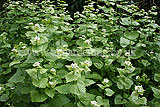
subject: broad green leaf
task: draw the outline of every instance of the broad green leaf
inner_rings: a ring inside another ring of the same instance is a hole
[[[140,34],[136,31],[134,31],[128,32],[130,31],[125,31],[124,35],[127,39],[132,40],[136,40],[136,39],[139,35]]]
[[[125,38],[121,37],[120,40],[120,44],[123,48],[126,47],[130,44],[130,40],[129,40]]]
[[[42,102],[46,100],[47,98],[47,96],[46,95],[42,93],[40,94],[37,90],[33,90],[33,92],[32,90],[30,95],[31,97],[31,101],[34,102]]]
[[[13,61],[9,64],[9,68],[10,67],[16,64],[19,64],[21,62],[19,60],[15,60]]]
[[[155,73],[154,75],[154,79],[156,82],[160,82],[160,73]]]
[[[18,69],[16,73],[7,81],[17,83],[19,82],[23,82],[25,78],[21,71]]]
[[[65,76],[66,82],[68,83],[69,82],[78,80],[79,76],[80,78],[81,76],[80,72],[70,71],[72,72],[70,72],[66,75]]]
[[[34,86],[41,88],[46,88],[48,82],[48,78],[42,78],[38,79],[33,79],[32,82]]]
[[[146,60],[142,60],[141,63],[146,67],[150,65],[151,63]]]
[[[92,74],[86,75],[86,78],[93,79],[97,79],[101,80],[102,79],[101,75],[97,74],[99,73],[93,72]]]
[[[123,88],[127,89],[130,89],[133,83],[133,81],[127,77],[119,77],[118,80],[117,85],[119,89],[125,89]]]
[[[2,102],[6,102],[9,98],[8,94],[4,94],[0,96],[0,101]]]
[[[120,94],[116,95],[116,96],[114,100],[114,103],[117,104],[124,104],[128,101],[124,99],[125,100],[122,100],[122,96]]]
[[[35,79],[37,79],[38,78],[37,73],[37,69],[27,69],[26,71],[29,75],[30,76]]]
[[[55,88],[55,91],[56,89],[59,93],[64,94],[69,94],[70,92],[70,87],[69,89],[70,85],[68,84],[64,84],[66,85],[62,85]]]
[[[44,92],[45,92],[46,95],[52,98],[53,98],[55,94],[55,90],[54,89],[50,89],[46,88]]]
[[[95,83],[93,80],[88,79],[84,79],[84,83],[86,87],[91,85]]]
[[[48,69],[42,68],[37,70],[42,74],[46,73]]]
[[[84,94],[86,92],[85,85],[85,84],[81,82],[76,82],[78,83],[74,85],[70,85],[69,89],[70,87],[70,92],[77,95]]]
[[[39,58],[33,55],[34,54],[29,54],[29,55],[26,61],[25,62],[25,63],[29,63],[42,62],[44,60],[41,58]]]
[[[159,98],[160,98],[160,89],[153,87],[151,87],[152,90],[154,94],[153,93],[154,97]]]
[[[99,105],[103,105],[105,107],[110,107],[109,100],[105,99],[104,100],[101,96],[97,96],[96,98],[98,106]]]
[[[106,92],[105,95],[110,96],[112,96],[115,92],[112,90],[108,88],[106,88],[105,91]]]
[[[57,41],[56,44],[57,47],[64,47],[62,46],[66,45],[68,46],[67,42],[62,39],[61,39]]]

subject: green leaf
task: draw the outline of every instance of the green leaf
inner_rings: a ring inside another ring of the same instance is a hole
[[[97,74],[99,73],[93,72],[93,74],[86,75],[86,78],[94,79],[98,79],[101,80],[102,79],[101,75]]]
[[[37,73],[37,69],[27,69],[26,71],[29,75],[30,76],[35,79],[37,79],[38,78]]]
[[[108,88],[106,88],[105,91],[106,92],[105,95],[110,96],[112,96],[115,92],[112,90]]]
[[[120,44],[123,48],[126,47],[130,44],[130,40],[129,40],[125,38],[121,37],[120,40]]]
[[[125,89],[123,88],[127,89],[130,89],[132,84],[133,84],[133,81],[127,77],[119,77],[118,80],[117,85],[119,89]]]
[[[70,86],[69,89],[70,87],[70,92],[77,95],[84,94],[86,92],[85,85],[83,82],[76,82],[78,83],[74,85],[70,85]]]
[[[141,61],[144,66],[146,67],[150,65],[151,63],[150,64],[147,60],[143,60]]]
[[[101,96],[97,96],[96,98],[98,106],[99,105],[103,105],[105,107],[110,107],[109,100],[105,99],[104,100]]]
[[[160,89],[153,87],[151,87],[151,88],[154,93],[153,95],[155,96],[153,97],[160,98]]]
[[[155,73],[154,75],[154,79],[156,82],[160,82],[160,73]]]
[[[125,100],[122,100],[122,96],[120,94],[116,95],[116,96],[114,100],[114,103],[117,104],[124,104],[128,101],[124,99]]]
[[[65,76],[66,82],[68,83],[69,82],[78,80],[79,76],[80,78],[81,76],[80,72],[70,71],[72,72],[70,72],[66,75]]]
[[[33,79],[32,82],[34,86],[41,88],[46,88],[48,82],[48,78],[42,78],[38,79]]]
[[[9,68],[10,67],[16,64],[19,64],[21,62],[19,60],[15,60],[13,61],[9,64]]]
[[[64,47],[62,46],[66,45],[68,46],[67,42],[62,39],[61,39],[57,41],[56,44],[57,47]]]
[[[93,63],[96,68],[101,69],[103,66],[103,62],[95,62]]]
[[[29,55],[26,61],[25,62],[25,63],[29,63],[42,62],[44,60],[42,58],[38,58],[32,54],[29,54]]]
[[[17,83],[19,82],[23,82],[25,78],[20,70],[18,69],[16,73],[7,81]]]
[[[125,31],[124,35],[127,39],[131,40],[135,40],[139,35],[140,34],[136,31],[134,31],[128,32],[130,31]]]
[[[69,89],[70,85],[68,84],[64,84],[66,85],[62,85],[55,88],[55,91],[56,89],[59,93],[64,94],[69,94],[70,92],[70,87]]]
[[[5,102],[9,99],[9,98],[8,94],[4,94],[0,96],[0,101]]]
[[[41,93],[41,95],[37,90],[33,90],[33,92],[32,90],[30,95],[31,97],[31,101],[34,102],[42,102],[46,100],[47,98],[47,96],[46,95]]]
[[[42,68],[40,69],[38,69],[41,74],[42,74],[46,73],[48,69]]]
[[[88,79],[84,79],[84,82],[85,86],[89,86],[95,83],[93,80]]]
[[[46,88],[44,92],[45,92],[46,95],[52,98],[53,98],[55,94],[55,90],[54,89],[50,89]]]

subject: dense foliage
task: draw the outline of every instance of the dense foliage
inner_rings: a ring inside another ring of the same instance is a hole
[[[148,12],[141,10],[136,6],[127,2],[121,2],[121,0],[102,0],[106,4],[103,6],[98,6],[95,10],[93,6],[94,2],[88,1],[89,6],[84,6],[82,13],[76,12],[72,19],[66,8],[67,4],[61,0],[56,0],[58,1],[57,5],[50,1],[43,1],[39,4],[35,3],[31,3],[27,0],[12,2],[3,6],[7,6],[0,14],[0,24],[0,51],[0,106],[3,107],[7,106],[12,107],[78,107],[160,107],[160,89],[159,85],[160,79],[160,26],[155,23],[155,17],[157,14],[155,6]]]

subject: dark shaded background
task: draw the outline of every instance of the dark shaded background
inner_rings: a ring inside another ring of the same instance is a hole
[[[136,3],[137,6],[141,9],[145,9],[146,11],[150,10],[152,6],[157,6],[158,10],[157,8],[158,15],[156,16],[157,18],[157,20],[156,20],[159,25],[160,25],[160,0],[129,0],[131,2],[129,3]],[[63,0],[66,1],[68,5],[67,9],[70,13],[70,14],[73,18],[73,14],[78,11],[80,12],[83,11],[83,6],[88,4],[85,3],[85,1],[89,1],[87,0]],[[0,0],[0,11],[4,11],[2,10],[6,7],[2,7],[5,2],[7,2],[7,0]],[[101,4],[99,5],[104,5],[104,3],[102,2],[97,2],[101,0],[92,0],[95,1],[97,3]],[[44,0],[28,0],[32,2],[38,2],[36,1],[40,2]],[[17,0],[11,0],[14,1],[19,1]],[[58,0],[54,0],[56,2]],[[123,1],[129,1],[127,0],[125,0]],[[52,0],[50,0],[52,1],[54,1]]]

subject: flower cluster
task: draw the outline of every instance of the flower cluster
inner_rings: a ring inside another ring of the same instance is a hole
[[[142,86],[143,85],[139,86],[135,86],[135,91],[136,91],[141,95],[143,95],[144,91],[145,91]]]

